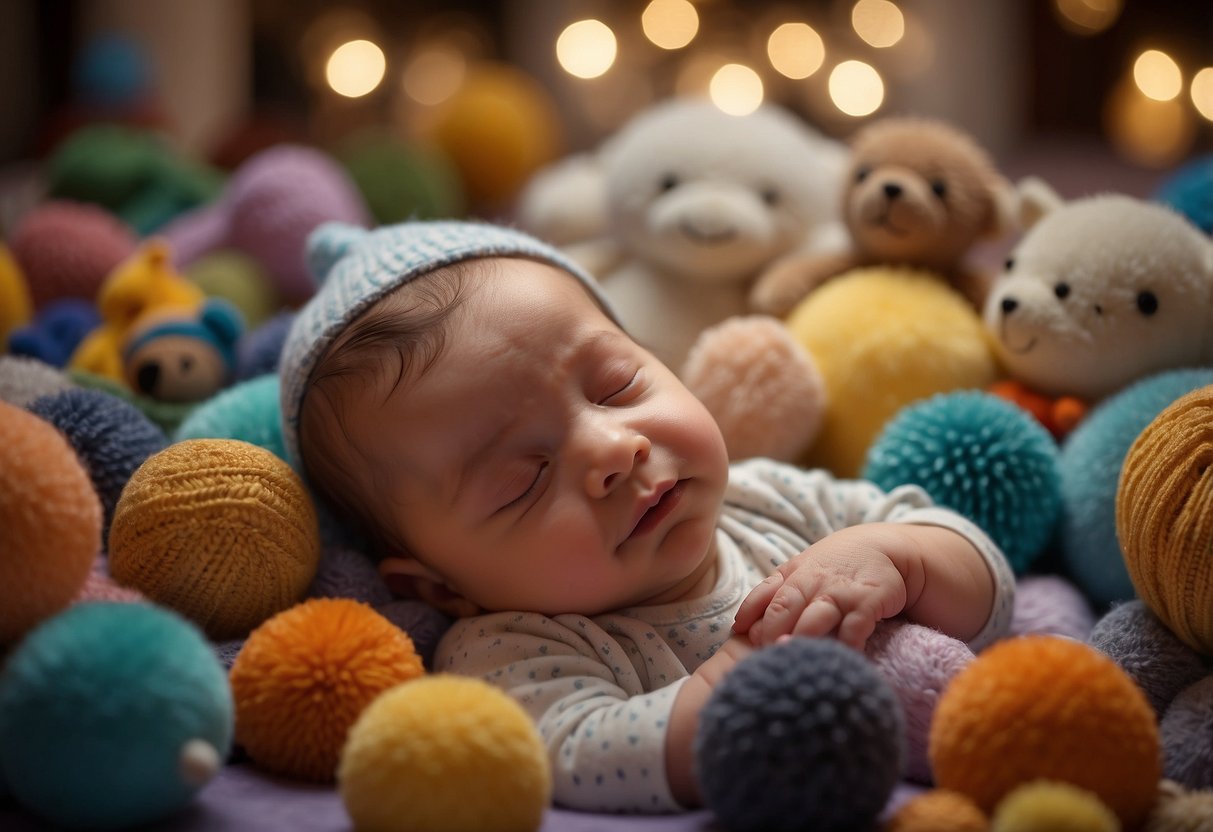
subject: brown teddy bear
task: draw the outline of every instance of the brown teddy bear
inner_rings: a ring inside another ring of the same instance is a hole
[[[795,252],[774,262],[757,281],[749,297],[754,310],[782,317],[817,286],[835,276],[860,266],[901,265],[922,268],[943,277],[980,309],[986,293],[986,279],[964,267],[962,256],[980,237],[997,235],[1011,225],[1014,200],[1012,186],[998,173],[988,155],[970,136],[942,122],[914,117],[891,117],[875,122],[854,135],[847,185],[843,195],[843,217],[852,240],[851,250],[830,254]]]

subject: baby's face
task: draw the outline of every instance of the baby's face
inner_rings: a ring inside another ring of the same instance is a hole
[[[371,451],[386,487],[383,496],[396,533],[423,563],[442,574],[451,588],[484,609],[587,614],[674,597],[707,566],[727,476],[727,456],[719,428],[701,404],[666,367],[624,335],[571,276],[543,263],[511,259],[473,281],[466,302],[455,311],[442,354],[429,370],[387,396],[348,407],[350,435],[375,438]]]

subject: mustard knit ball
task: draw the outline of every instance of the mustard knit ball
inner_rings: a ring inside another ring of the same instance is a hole
[[[530,716],[504,692],[477,679],[442,674],[425,677],[390,689],[368,706],[350,731],[338,771],[339,789],[347,810],[359,832],[533,832],[540,827],[551,793],[551,773],[544,745]]]
[[[936,789],[920,794],[906,802],[884,825],[883,832],[988,832],[988,820],[984,812],[968,797],[960,793],[943,789]]]
[[[16,642],[28,629],[67,606],[83,585],[101,546],[102,508],[90,479],[69,443],[51,424],[15,406],[0,401],[0,617],[0,646]]]
[[[883,267],[855,269],[814,291],[792,311],[786,324],[818,365],[824,383],[827,406],[820,432],[809,451],[806,462],[846,477],[859,476],[868,450],[883,426],[907,404],[955,389],[984,388],[994,381],[998,372],[980,316],[960,294],[929,272]]]
[[[1213,558],[1208,557],[1213,541],[1213,420],[1213,386],[1205,386],[1179,398],[1154,418],[1133,443],[1123,463],[1117,492],[1116,527],[1125,563],[1137,594],[1168,628],[1187,644],[1206,655],[1213,654]]]
[[[1043,780],[1021,785],[1008,794],[998,805],[991,820],[990,832],[1105,832],[1120,832],[1122,827],[1116,815],[1092,793],[1067,783]]]
[[[316,512],[300,479],[287,464],[266,449],[233,439],[200,439],[176,443],[148,458],[130,479],[116,507],[109,537],[109,563],[112,576],[120,583],[136,588],[154,601],[173,608],[198,623],[214,641],[243,636],[267,618],[301,600],[317,568],[320,546]]]
[[[1038,779],[1063,781],[1096,794],[1130,829],[1140,823],[1153,804],[1162,770],[1158,730],[1153,710],[1142,692],[1114,662],[1089,646],[1066,639],[1048,636],[1027,636],[999,642],[986,650],[955,677],[940,698],[931,729],[929,754],[937,785],[966,794],[988,813],[1016,786]]]
[[[257,764],[284,775],[321,782],[333,780],[347,733],[364,708],[384,690],[422,675],[425,670],[409,636],[365,604],[349,599],[313,599],[279,613],[252,632],[229,671],[236,712],[236,740]]]

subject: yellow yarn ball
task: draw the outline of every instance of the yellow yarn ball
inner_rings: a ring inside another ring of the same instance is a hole
[[[984,388],[997,378],[997,367],[980,316],[960,294],[929,272],[883,267],[856,269],[816,289],[790,313],[787,326],[815,360],[823,378],[828,403],[822,427],[804,462],[810,466],[826,468],[843,477],[859,476],[869,446],[886,422],[905,405],[935,394],[963,388]]]
[[[1120,832],[1121,825],[1116,815],[1091,792],[1063,782],[1037,781],[1020,786],[1012,791],[1000,802],[993,815],[989,832]]]
[[[82,588],[101,546],[102,506],[89,477],[68,441],[49,423],[20,408],[0,400],[0,645],[16,643],[29,629],[67,606]]]
[[[243,636],[270,616],[299,602],[314,576],[321,552],[316,512],[300,479],[284,461],[261,447],[231,439],[200,439],[179,442],[148,458],[129,480],[115,509],[109,537],[109,563],[112,576],[121,584],[136,588],[152,600],[175,609],[201,626],[211,638],[219,640]]]
[[[408,635],[366,604],[353,599],[311,599],[274,616],[251,633],[230,670],[236,720],[236,740],[256,763],[278,773],[315,781],[332,781],[348,731],[364,708],[383,691],[424,674],[424,667]]]
[[[1131,446],[1121,469],[1116,506],[1117,531],[1127,569],[1139,596],[1180,639],[1202,653],[1213,654],[1213,559],[1209,555],[1213,542],[1213,386],[1206,386],[1181,397],[1156,416]]]
[[[32,316],[33,310],[32,299],[24,278],[16,261],[7,247],[0,243],[0,354],[5,351],[9,334],[15,329],[27,323]]]
[[[350,731],[338,770],[339,789],[346,808],[359,832],[532,832],[540,827],[551,793],[551,772],[544,745],[530,716],[504,692],[477,679],[442,674],[425,677],[390,689],[368,706]]]
[[[988,828],[988,819],[982,810],[969,798],[961,793],[942,789],[936,789],[918,795],[907,802],[885,823],[884,832],[985,832]]]
[[[950,682],[940,698],[930,727],[929,756],[937,785],[969,795],[984,811],[991,811],[1007,794],[1022,784],[1041,779],[1063,781],[1094,792],[1130,829],[1141,822],[1154,802],[1162,772],[1160,743],[1154,711],[1139,688],[1114,661],[1088,645],[1053,636],[1025,636],[1002,641],[984,650]]]

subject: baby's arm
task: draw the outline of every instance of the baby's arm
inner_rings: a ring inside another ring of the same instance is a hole
[[[784,635],[835,635],[846,644],[861,650],[880,620],[898,615],[966,641],[977,635],[989,619],[995,596],[995,583],[985,559],[969,539],[952,529],[942,526],[881,522],[848,527],[828,535],[788,561],[750,593],[739,608],[733,630],[747,634],[755,646],[769,645]]]

